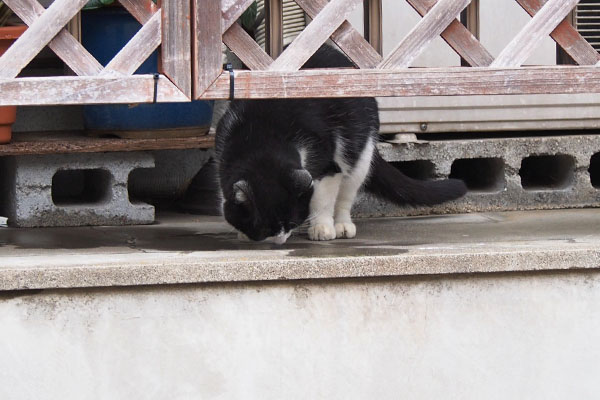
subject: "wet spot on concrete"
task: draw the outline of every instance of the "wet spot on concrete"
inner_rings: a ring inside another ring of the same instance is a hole
[[[297,237],[293,237],[286,243],[281,245],[259,242],[246,242],[238,240],[236,234],[194,234],[177,236],[177,240],[147,243],[149,249],[180,251],[187,249],[191,251],[232,251],[241,250],[245,251],[260,250],[291,250],[288,256],[301,257],[349,257],[372,256],[395,255],[407,252],[407,250],[388,246],[380,247],[381,243],[370,244],[362,242],[352,242],[344,240],[325,242],[313,242]]]
[[[338,240],[323,242],[313,242],[305,239],[305,233],[296,233],[284,246],[270,243],[240,241],[235,233],[198,233],[194,228],[177,228],[132,226],[130,227],[101,227],[22,229],[10,229],[0,231],[0,245],[12,246],[18,249],[56,249],[79,250],[103,248],[119,248],[144,251],[175,251],[179,252],[218,251],[289,250],[289,256],[302,257],[349,257],[391,255],[399,254],[407,251],[399,248],[407,243],[384,243],[380,241]]]

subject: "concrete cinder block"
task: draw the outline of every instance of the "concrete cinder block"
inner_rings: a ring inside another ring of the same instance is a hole
[[[465,180],[469,189],[468,194],[459,200],[432,207],[399,207],[362,193],[354,207],[354,214],[361,217],[380,216],[395,216],[517,210],[600,207],[600,156],[593,156],[600,154],[600,135],[573,135],[569,136],[546,136],[488,139],[469,139],[434,141],[423,141],[408,143],[379,143],[379,150],[385,160],[396,164],[400,169],[410,167],[413,174],[420,174],[419,178],[438,179],[453,177]]]
[[[2,160],[1,174],[4,188],[4,215],[8,217],[10,225],[20,227],[147,224],[154,222],[154,206],[142,203],[133,204],[129,199],[128,186],[129,175],[133,169],[154,167],[154,160],[151,155],[139,152],[126,152],[128,153],[66,154],[7,157]]]

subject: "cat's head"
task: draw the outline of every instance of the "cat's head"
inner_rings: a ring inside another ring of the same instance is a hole
[[[232,226],[252,240],[259,241],[267,240],[279,244],[285,243],[292,230],[305,222],[309,215],[309,204],[313,193],[312,178],[309,172],[304,169],[289,169],[280,171],[269,171],[261,175],[257,174],[232,180],[228,188],[222,188],[224,197],[223,212],[225,218]]]

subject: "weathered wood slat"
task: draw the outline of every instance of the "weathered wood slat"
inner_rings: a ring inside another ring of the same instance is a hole
[[[161,44],[161,16],[162,12],[159,9],[153,16],[115,56],[106,66],[100,75],[106,75],[116,73],[126,75],[132,75],[139,67],[152,53]]]
[[[331,38],[350,59],[360,68],[373,68],[381,62],[382,58],[381,56],[348,21],[344,21],[338,29],[332,34]],[[296,0],[296,2],[313,20],[317,15],[327,4],[327,0]]]
[[[119,152],[177,149],[210,148],[214,147],[214,136],[207,135],[194,137],[173,137],[146,139],[106,138],[96,138],[86,137],[76,132],[60,132],[44,133],[28,132],[23,134],[15,133],[10,144],[0,145],[0,156],[35,155],[47,154],[76,153]]]
[[[221,5],[222,15],[223,20],[222,23],[222,31],[223,33],[229,29],[241,16],[244,12],[255,0],[223,0]]]
[[[600,55],[589,43],[567,20],[563,20],[550,35],[579,65],[593,65],[600,62]],[[529,14],[533,17],[542,7],[545,1],[541,0],[516,0],[519,5]]]
[[[162,42],[161,55],[162,73],[169,77],[174,84],[188,97],[192,98],[192,84],[191,79],[192,75],[191,64],[191,5],[189,1],[173,0],[163,0],[161,5],[162,17]]]
[[[206,90],[216,79],[222,71],[222,36],[221,21],[222,19],[220,2],[213,0],[193,0],[193,13],[195,17],[195,35],[193,36],[194,60],[193,64],[194,80],[194,97],[198,96]]]
[[[339,27],[348,17],[351,12],[363,1],[361,0],[332,0],[294,40],[282,54],[269,66],[269,70],[290,71],[298,70]]]
[[[0,105],[48,105],[71,104],[140,103],[148,103],[153,101],[155,84],[153,75],[134,75],[125,77],[116,76],[99,77],[79,77],[71,76],[9,79],[0,79]],[[189,100],[169,79],[161,75],[158,80],[157,102],[185,102]]]
[[[382,61],[382,57],[371,45],[368,41],[364,39],[360,33],[354,29],[348,21],[344,21],[340,27],[331,36],[332,41],[337,44],[344,53],[360,68],[374,68]]]
[[[149,21],[151,19],[155,12],[157,12],[159,8],[152,0],[118,0],[121,5],[142,25]]]
[[[431,41],[442,33],[456,17],[470,2],[470,0],[439,0],[421,20],[379,66],[380,69],[405,68],[409,67],[412,63],[422,52],[427,47]]]
[[[85,4],[88,0],[55,0],[50,6],[0,58],[0,78],[15,78],[23,68],[52,40],[69,21]]]
[[[246,66],[252,70],[266,70],[273,61],[273,60],[244,30],[238,23],[232,25],[223,35],[223,42],[231,51],[235,53]]]
[[[92,76],[100,73],[103,67],[64,27],[48,45],[77,75],[83,75]],[[32,25],[43,13],[46,9],[36,0],[7,0],[3,2],[8,5],[18,17],[22,19],[27,25]]]
[[[454,19],[446,29],[441,34],[442,37],[470,66],[477,67],[489,66],[493,61],[493,57],[469,30],[458,20]],[[423,16],[436,4],[437,0],[407,0],[410,5],[422,16]]]
[[[414,68],[398,70],[305,70],[283,73],[271,71],[236,71],[236,98],[290,98],[323,97],[432,96],[483,95],[600,93],[600,69],[592,66],[551,66],[549,67],[527,67],[508,69],[478,68]],[[229,74],[222,74],[203,96],[205,98],[223,99],[229,96]]]
[[[529,22],[503,50],[494,61],[491,65],[494,67],[513,67],[522,65],[535,49],[542,39],[550,34],[564,19],[580,0],[548,0],[545,4],[533,17]]]

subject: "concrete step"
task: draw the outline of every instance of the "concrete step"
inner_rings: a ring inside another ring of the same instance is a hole
[[[128,227],[32,228],[19,229],[0,227],[0,399],[195,399],[200,398],[247,399],[418,399],[595,398],[600,391],[596,365],[600,355],[600,250],[600,210],[584,209],[358,220],[358,239],[320,243],[308,242],[301,232],[283,246],[238,242],[230,228],[215,218],[159,214],[155,225]]]
[[[325,242],[308,242],[305,232],[296,233],[284,246],[239,241],[231,228],[218,217],[193,216],[181,214],[163,214],[153,226],[55,228],[0,228],[0,290],[125,286],[164,284],[338,278],[354,278],[457,273],[559,270],[578,268],[597,268],[600,264],[599,246],[600,242],[600,211],[593,209],[524,212],[486,213],[422,217],[365,219],[356,221],[358,233],[356,239]]]

